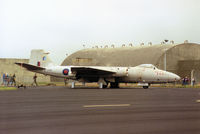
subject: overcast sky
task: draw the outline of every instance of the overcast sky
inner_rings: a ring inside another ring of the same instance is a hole
[[[200,43],[200,0],[0,0],[0,58],[29,58],[31,49],[44,49],[50,52],[50,56],[55,63],[59,64],[63,61],[67,54],[71,54],[76,51],[82,49],[84,44],[88,47],[114,44],[117,46],[132,43],[136,45],[143,42],[146,44],[151,41],[154,44],[158,44],[165,39],[173,40],[177,43],[181,43],[185,40],[196,43]]]

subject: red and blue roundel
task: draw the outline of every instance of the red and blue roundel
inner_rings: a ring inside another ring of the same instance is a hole
[[[64,69],[63,72],[64,75],[68,75],[69,71],[69,69]]]

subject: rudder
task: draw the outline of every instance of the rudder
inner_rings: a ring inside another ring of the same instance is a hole
[[[43,67],[52,66],[53,64],[51,60],[48,55],[50,53],[45,53],[43,49],[34,49],[32,50],[31,51],[31,55],[29,60],[29,64],[35,65],[36,66]]]

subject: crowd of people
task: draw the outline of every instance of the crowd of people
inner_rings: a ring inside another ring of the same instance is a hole
[[[14,74],[12,75],[11,73],[10,75],[7,73],[2,73],[0,76],[1,76],[0,79],[0,84],[3,86],[16,86],[16,75]],[[36,73],[33,77],[33,81],[32,85],[34,86],[38,86],[37,80],[37,76]]]
[[[16,82],[15,78],[16,78],[15,74],[11,75],[13,74],[8,75],[7,73],[3,73],[2,80],[2,84],[0,85],[7,86],[16,86]]]

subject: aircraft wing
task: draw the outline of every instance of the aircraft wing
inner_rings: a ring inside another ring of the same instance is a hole
[[[25,63],[18,63],[16,62],[15,64],[25,68],[28,70],[33,71],[40,70],[44,70],[45,68],[33,65]]]
[[[111,75],[116,73],[115,71],[107,70],[109,69],[104,69],[100,67],[71,67],[71,71],[74,73],[76,73],[76,75],[83,76],[100,76]]]

